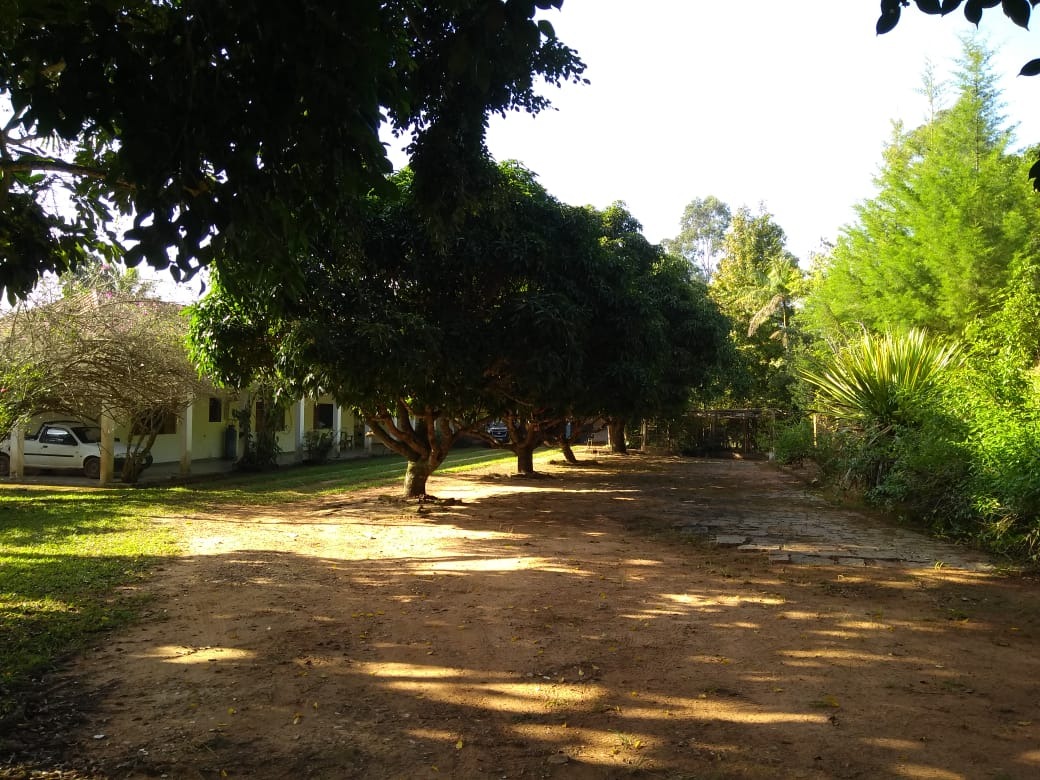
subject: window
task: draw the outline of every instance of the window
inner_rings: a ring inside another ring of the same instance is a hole
[[[330,403],[315,403],[313,425],[314,429],[332,430],[334,422],[334,405]]]
[[[39,439],[41,443],[52,444],[71,445],[73,446],[77,444],[71,433],[61,428],[48,428],[44,430]]]
[[[158,434],[172,434],[176,432],[177,416],[162,408],[155,408],[134,415],[131,427],[131,436],[143,436],[154,432]]]
[[[266,432],[270,431],[275,432],[286,430],[285,410],[277,406],[273,408],[268,412],[263,401],[257,401],[255,405],[255,421],[254,428],[257,433]]]
[[[211,423],[219,423],[223,421],[223,403],[221,399],[214,397],[209,397],[209,406],[208,421]]]

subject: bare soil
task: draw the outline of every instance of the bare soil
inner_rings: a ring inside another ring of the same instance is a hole
[[[817,565],[715,544],[687,531],[690,513],[718,518],[802,514],[806,523],[833,519],[797,478],[763,463],[690,460],[633,455],[580,466],[550,465],[544,480],[522,480],[494,469],[431,478],[430,489],[455,502],[400,503],[386,489],[311,498],[265,513],[244,509],[181,518],[189,552],[155,573],[151,617],[71,663],[8,739],[20,758],[0,771],[3,777],[193,778],[1040,778],[1040,587],[1027,576],[899,562]],[[879,519],[846,513],[844,523],[876,527]]]

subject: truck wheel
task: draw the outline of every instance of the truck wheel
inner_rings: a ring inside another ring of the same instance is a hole
[[[10,472],[10,462],[8,454],[0,454],[0,477],[5,477],[9,476]]]
[[[89,457],[84,461],[83,468],[83,472],[86,478],[93,480],[99,479],[100,475],[100,459],[96,457]]]

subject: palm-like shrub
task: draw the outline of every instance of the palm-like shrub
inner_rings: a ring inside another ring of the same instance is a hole
[[[815,389],[817,411],[841,423],[876,436],[886,434],[898,426],[915,424],[919,419],[919,415],[940,388],[944,373],[960,363],[960,351],[957,346],[929,338],[923,330],[911,330],[903,334],[866,335],[861,339],[836,352],[827,364],[817,371],[808,370],[801,372],[802,378]]]

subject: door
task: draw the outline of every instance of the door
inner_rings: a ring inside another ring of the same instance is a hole
[[[64,428],[57,426],[44,426],[35,442],[25,441],[25,463],[26,467],[57,469],[77,469],[81,467],[79,456],[79,444],[71,432]]]

